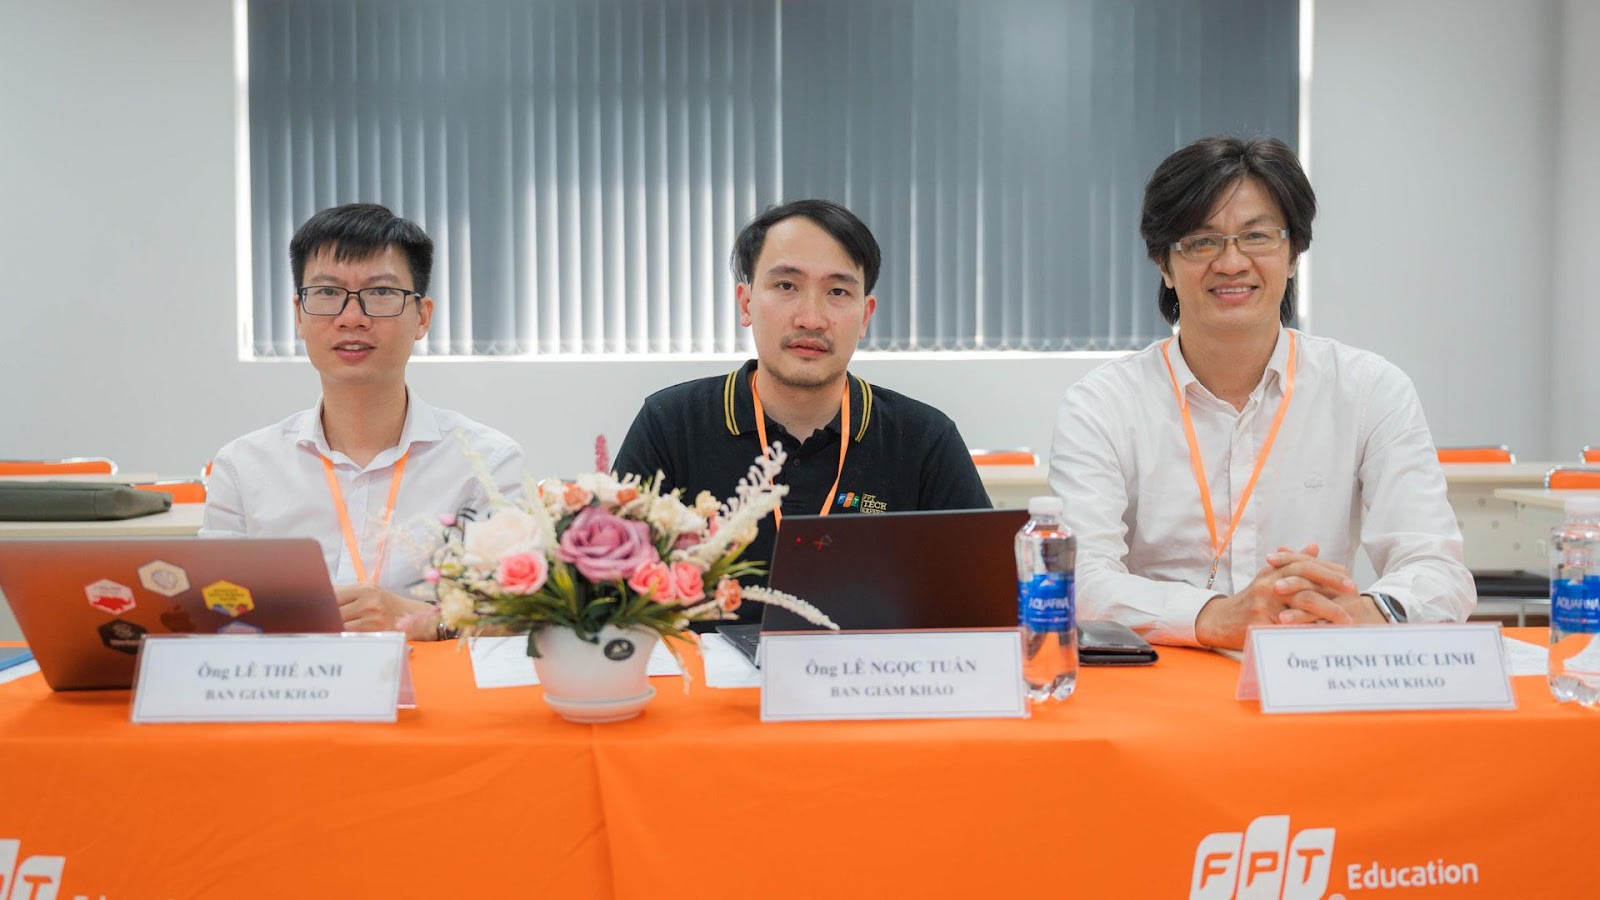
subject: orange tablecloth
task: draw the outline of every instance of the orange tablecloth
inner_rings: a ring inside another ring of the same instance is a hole
[[[362,896],[718,898],[991,896],[1039,893],[1105,897],[1185,897],[1206,835],[1244,831],[1257,816],[1288,815],[1290,831],[1334,828],[1329,897],[1580,897],[1592,889],[1561,837],[1586,834],[1591,826],[1587,765],[1600,747],[1600,715],[1551,701],[1542,678],[1516,678],[1518,711],[1267,716],[1232,697],[1239,664],[1202,651],[1169,649],[1149,669],[1085,669],[1074,699],[1020,721],[761,724],[755,690],[721,691],[657,678],[658,695],[641,719],[610,726],[571,726],[543,708],[536,688],[476,691],[466,655],[446,646],[421,646],[415,654],[420,707],[395,726],[131,726],[125,692],[51,695],[37,677],[0,687],[0,838],[21,838],[21,855],[65,855],[62,898]],[[1428,872],[1472,873],[1475,883],[1383,889],[1360,886],[1366,873]]]

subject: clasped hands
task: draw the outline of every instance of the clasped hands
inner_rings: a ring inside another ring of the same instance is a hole
[[[1267,557],[1267,564],[1244,589],[1230,596],[1216,596],[1202,608],[1195,622],[1196,638],[1202,645],[1241,650],[1250,624],[1382,624],[1387,620],[1370,597],[1360,594],[1346,567],[1318,558],[1319,546],[1313,543],[1298,551],[1283,547]]]

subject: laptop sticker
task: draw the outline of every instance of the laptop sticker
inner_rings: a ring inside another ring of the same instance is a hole
[[[187,611],[178,605],[162,613],[159,618],[163,626],[173,633],[191,633],[197,630]]]
[[[140,625],[120,619],[115,619],[98,627],[102,642],[107,648],[131,655],[137,654],[141,639],[148,631]]]
[[[189,589],[191,585],[186,572],[183,568],[161,560],[154,560],[142,566],[137,570],[142,586],[151,592],[167,597],[172,597]]]
[[[119,615],[135,608],[136,604],[133,592],[131,588],[108,579],[103,579],[85,586],[85,592],[90,606],[112,615]]]
[[[228,623],[218,628],[216,633],[221,634],[262,634],[262,628],[245,622],[236,620]]]
[[[203,588],[201,592],[206,606],[215,611],[233,617],[237,617],[255,608],[251,592],[243,586],[226,581],[217,581]]]

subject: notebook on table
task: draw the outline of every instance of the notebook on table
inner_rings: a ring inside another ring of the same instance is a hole
[[[338,633],[343,624],[319,543],[310,538],[278,539],[0,539],[0,586],[47,683],[55,690],[131,687],[140,642],[146,634],[189,633]]]

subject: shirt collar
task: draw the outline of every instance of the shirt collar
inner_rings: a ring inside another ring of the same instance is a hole
[[[436,443],[443,438],[434,409],[407,387],[407,411],[398,443],[393,447],[379,453],[366,468],[373,469],[391,465],[416,444]],[[312,449],[324,457],[337,461],[349,461],[344,455],[331,449],[327,441],[322,419],[323,401],[320,397],[317,405],[303,414],[294,435],[295,445]]]
[[[729,433],[734,436],[756,432],[754,401],[751,389],[751,379],[758,366],[758,360],[751,359],[739,369],[726,375],[721,395],[725,425]],[[862,441],[872,419],[873,393],[871,386],[865,380],[846,373],[851,392],[851,431],[853,440],[858,443]],[[826,428],[835,432],[839,431],[838,415]]]
[[[1276,373],[1276,383],[1282,384],[1287,376],[1289,335],[1292,330],[1280,325],[1274,349],[1269,359],[1261,382],[1252,392],[1252,396],[1259,396],[1267,385],[1273,382],[1272,373]],[[1190,386],[1199,384],[1198,380],[1189,367],[1178,345],[1178,338],[1174,336],[1168,355],[1180,390],[1187,392]]]

